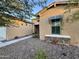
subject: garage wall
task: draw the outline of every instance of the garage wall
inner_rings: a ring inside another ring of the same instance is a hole
[[[0,40],[5,39],[6,39],[6,27],[0,27]]]
[[[16,37],[21,37],[27,35],[29,35],[33,33],[33,27],[32,29],[33,25],[28,23],[26,25],[25,23],[19,26],[14,27],[14,26],[7,27],[6,35],[7,33],[6,37],[7,35],[7,40],[14,39]]]

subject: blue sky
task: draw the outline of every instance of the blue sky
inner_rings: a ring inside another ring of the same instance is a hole
[[[35,14],[41,10],[42,8],[43,7],[36,6],[33,11],[34,15]],[[47,5],[48,5],[54,1],[55,0],[47,0]]]

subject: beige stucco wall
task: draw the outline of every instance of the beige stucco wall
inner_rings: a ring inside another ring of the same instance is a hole
[[[71,13],[67,12],[68,13],[63,13],[67,10],[66,9],[64,10],[63,8],[59,7],[54,7],[56,8],[52,8],[48,10],[41,13],[39,13],[40,17],[40,24],[39,22],[40,28],[40,39],[43,40],[45,39],[45,35],[47,35],[52,34],[51,29],[51,24],[49,24],[48,18],[52,16],[59,15],[63,14],[64,15],[63,20],[64,23],[62,27],[63,28],[61,32],[61,34],[66,35],[72,36],[71,37],[71,44],[78,44],[79,42],[79,28],[78,24],[79,26],[79,21],[70,22],[72,21],[68,22],[66,22],[66,20],[67,16],[68,16],[73,13],[75,12],[73,11],[79,10],[79,8],[73,8],[71,11]]]
[[[17,37],[21,37],[27,35],[29,35],[33,33],[33,27],[32,29],[33,25],[28,23],[27,22],[27,26],[24,22],[23,25],[17,26],[14,27],[14,26],[7,27],[6,34],[7,40],[12,39],[14,39],[17,35]]]
[[[71,36],[71,43],[72,43],[75,44],[73,43],[78,44],[79,42],[79,28],[78,24],[79,26],[79,21],[76,21],[72,23],[67,23],[63,25],[63,29],[62,34]]]
[[[49,22],[48,18],[53,17],[51,16],[59,15],[64,13],[64,10],[60,8],[53,8],[51,9],[50,9],[45,12],[41,14],[40,15],[40,23],[39,21],[40,29],[40,39],[43,40],[44,40],[46,34],[47,35],[52,34],[51,29],[51,24],[49,24]]]
[[[78,27],[79,23],[79,20],[74,19],[74,21],[71,21],[71,20],[67,22],[66,20],[67,16],[71,15],[73,13],[78,10],[79,10],[79,8],[73,8],[71,11],[71,13],[65,13],[64,16],[63,23],[64,21],[63,27],[62,34],[69,35],[71,36],[71,44],[79,44],[79,25]]]

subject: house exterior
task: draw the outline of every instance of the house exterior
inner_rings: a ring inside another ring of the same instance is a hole
[[[51,4],[46,8],[45,8],[39,12],[37,14],[39,18],[36,20],[39,20],[39,32],[40,40],[45,40],[45,35],[59,34],[60,35],[67,35],[71,36],[71,38],[70,42],[74,44],[78,44],[79,42],[79,27],[78,24],[79,26],[79,21],[76,21],[72,22],[72,20],[67,20],[68,16],[69,16],[74,13],[74,12],[79,10],[79,8],[77,7],[73,7],[71,8],[71,12],[68,12],[68,9],[64,8],[67,6],[67,2],[63,1],[62,2],[60,1],[56,2],[55,2]],[[71,5],[75,4],[77,3],[71,3]]]
[[[8,40],[15,39],[16,38],[25,36],[30,35],[33,33],[33,23],[26,21],[20,19],[15,17],[11,16],[8,18],[4,15],[3,18],[4,19],[10,19],[11,23],[12,24],[8,24],[10,25],[4,27],[0,27],[0,35],[1,41],[3,39],[4,41],[4,39]],[[8,16],[9,16],[9,15],[8,14]]]

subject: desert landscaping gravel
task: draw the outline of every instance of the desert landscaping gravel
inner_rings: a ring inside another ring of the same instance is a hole
[[[54,45],[47,43],[44,42],[39,40],[40,39],[33,38],[29,38],[31,39],[24,40],[17,43],[15,43],[11,45],[1,48],[0,49],[0,59],[34,59],[35,55],[36,55],[36,51],[39,49],[41,49],[45,51],[47,58],[48,59],[79,59],[79,47],[75,46],[60,45]]]

